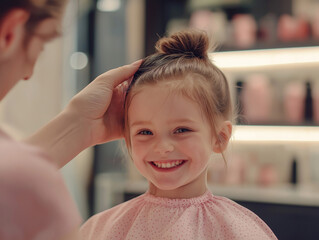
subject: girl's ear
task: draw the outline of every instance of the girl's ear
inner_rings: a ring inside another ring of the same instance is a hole
[[[217,138],[216,136],[213,140],[213,144],[212,148],[215,153],[220,153],[224,152],[227,147],[228,143],[232,133],[232,125],[230,121],[224,121],[219,129],[219,130],[217,133]]]
[[[24,37],[24,26],[27,21],[29,17],[29,13],[26,11],[22,9],[13,9],[8,13],[4,16],[0,23],[0,52],[2,55],[8,52],[17,45],[20,40],[21,42],[21,38]]]

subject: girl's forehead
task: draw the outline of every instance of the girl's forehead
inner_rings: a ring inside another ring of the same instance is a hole
[[[144,85],[143,87],[139,87],[135,93],[131,97],[130,104],[128,108],[127,117],[128,125],[131,126],[133,121],[143,121],[145,117],[150,122],[155,119],[155,120],[178,117],[179,119],[187,117],[196,118],[199,122],[206,123],[213,129],[212,120],[207,112],[210,107],[205,105],[205,101],[201,101],[201,99],[195,97],[195,93],[192,97],[187,93],[181,91],[181,88],[170,88],[165,84],[154,84],[152,85]],[[159,118],[154,117],[158,113]]]
[[[141,83],[139,83],[132,88],[135,94],[142,91],[148,91],[149,89],[156,88],[165,88],[166,92],[168,93],[172,92],[177,93],[181,92],[182,89],[186,89],[190,87],[189,83],[190,82],[186,80],[186,77],[180,76],[178,77],[170,76],[165,78],[155,79],[147,82]]]
[[[131,103],[136,97],[140,98],[142,96],[149,98],[150,101],[154,100],[154,98],[158,98],[159,97],[165,99],[169,98],[173,96],[182,96],[184,97],[182,93],[179,88],[174,87],[170,84],[166,83],[159,83],[155,84],[148,84],[135,88],[131,96]]]
[[[148,83],[135,86],[132,88],[132,92],[128,100],[129,101],[128,105],[130,109],[130,107],[132,102],[138,95],[140,100],[141,95],[149,99],[150,101],[160,94],[163,100],[168,98],[172,100],[174,96],[184,98],[188,105],[190,102],[195,104],[201,109],[203,103],[198,97],[194,88],[194,85],[186,82],[180,79],[180,78],[175,78],[163,79],[154,83]],[[205,98],[202,95],[201,98]],[[144,100],[147,101],[147,99]]]
[[[179,89],[169,88],[164,85],[159,85],[149,85],[139,89],[134,94],[131,99],[128,111],[129,113],[135,115],[142,111],[146,109],[158,111],[163,110],[162,108],[171,109],[172,113],[183,111],[187,112],[188,108],[193,107],[197,109],[196,112],[200,114],[200,115],[204,117],[202,109],[202,102],[197,100],[193,97],[191,97],[184,93]]]

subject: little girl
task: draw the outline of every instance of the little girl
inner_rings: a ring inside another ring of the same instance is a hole
[[[128,89],[125,101],[125,140],[128,151],[135,165],[140,172],[149,182],[149,188],[147,192],[140,196],[94,216],[81,227],[81,234],[85,240],[124,239],[152,240],[161,239],[185,239],[190,240],[223,239],[263,240],[276,238],[268,226],[257,216],[247,209],[226,198],[213,195],[207,188],[207,168],[213,153],[223,153],[227,146],[232,130],[232,110],[229,86],[224,75],[208,58],[209,39],[203,32],[191,31],[184,31],[159,40],[156,46],[157,52],[146,58],[135,75]]]

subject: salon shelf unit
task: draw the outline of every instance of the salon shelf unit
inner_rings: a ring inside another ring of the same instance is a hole
[[[310,47],[278,48],[272,49],[235,51],[215,52],[208,55],[214,64],[221,68],[229,80],[231,85],[234,86],[234,79],[240,77],[255,73],[264,73],[270,76],[274,76],[277,80],[293,78],[296,79],[310,78],[319,81],[319,46],[312,46]],[[292,144],[294,143],[319,144],[319,126],[286,126],[280,125],[276,126],[264,125],[237,125],[235,129],[232,140],[235,142],[244,143],[281,143]],[[233,94],[235,94],[235,90],[232,88]]]
[[[231,72],[254,71],[258,70],[260,71],[272,69],[280,70],[282,68],[288,69],[295,68],[319,67],[319,46],[311,46],[309,47],[281,48],[254,50],[231,51],[219,52],[209,54],[211,60],[219,67],[226,72]]]
[[[276,144],[301,144],[299,143],[308,144],[317,144],[319,147],[319,127],[313,126],[267,126],[245,125],[243,126],[235,126],[233,131],[233,135],[231,140],[236,143],[261,144],[269,143]]]

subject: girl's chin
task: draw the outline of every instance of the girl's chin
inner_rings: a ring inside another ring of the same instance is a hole
[[[171,198],[184,198],[181,195],[182,192],[180,191],[179,187],[170,185],[171,186],[160,184],[156,185],[152,185],[149,192],[153,195],[158,197]]]

